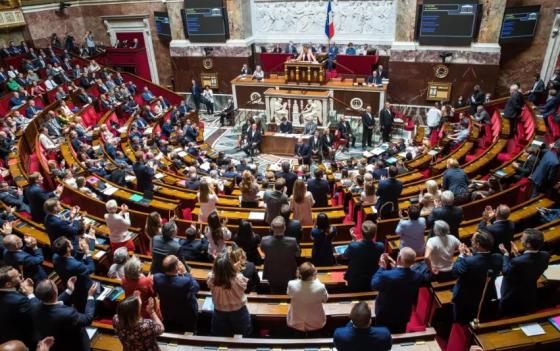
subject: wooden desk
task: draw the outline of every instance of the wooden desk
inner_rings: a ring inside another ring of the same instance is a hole
[[[325,76],[326,68],[326,63],[297,61],[295,60],[289,60],[284,63],[284,71],[286,78],[286,82],[309,83],[323,84],[326,80]]]
[[[297,141],[299,137],[303,137],[304,143],[309,143],[310,136],[303,136],[295,134],[283,134],[279,133],[265,132],[263,138],[261,145],[261,152],[267,154],[273,154],[291,156],[295,156],[294,152]]]

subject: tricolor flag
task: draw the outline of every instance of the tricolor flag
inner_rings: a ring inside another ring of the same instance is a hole
[[[334,13],[332,10],[331,0],[329,0],[328,3],[327,11],[327,15],[325,25],[325,32],[326,36],[330,39],[334,36],[335,32],[334,23]]]

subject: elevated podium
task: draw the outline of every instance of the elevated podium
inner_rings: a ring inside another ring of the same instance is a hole
[[[306,62],[291,60],[287,60],[284,65],[284,68],[286,80],[287,83],[305,83],[324,84],[326,81],[325,75],[326,71],[326,62]]]

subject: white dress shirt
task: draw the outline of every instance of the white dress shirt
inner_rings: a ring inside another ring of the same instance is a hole
[[[309,281],[292,280],[288,283],[287,292],[291,299],[287,319],[287,325],[290,327],[300,331],[311,331],[321,329],[326,323],[326,316],[323,307],[323,303],[326,303],[328,299],[328,294],[324,284],[317,279]]]

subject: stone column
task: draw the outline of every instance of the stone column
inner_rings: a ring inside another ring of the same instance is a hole
[[[251,18],[251,11],[250,0],[226,0],[226,6],[228,18],[230,35],[230,39],[246,39],[252,35]]]
[[[397,0],[397,12],[396,16],[395,37],[395,41],[402,42],[410,42],[414,41],[414,36],[416,21],[417,4],[417,0]],[[493,1],[491,0],[485,0],[488,1]]]
[[[183,1],[167,1],[167,10],[169,15],[172,39],[175,40],[185,40],[184,30],[182,17],[181,12],[183,5]]]
[[[483,0],[481,5],[483,10],[478,39],[478,43],[498,43],[505,9],[506,8],[507,0]]]

